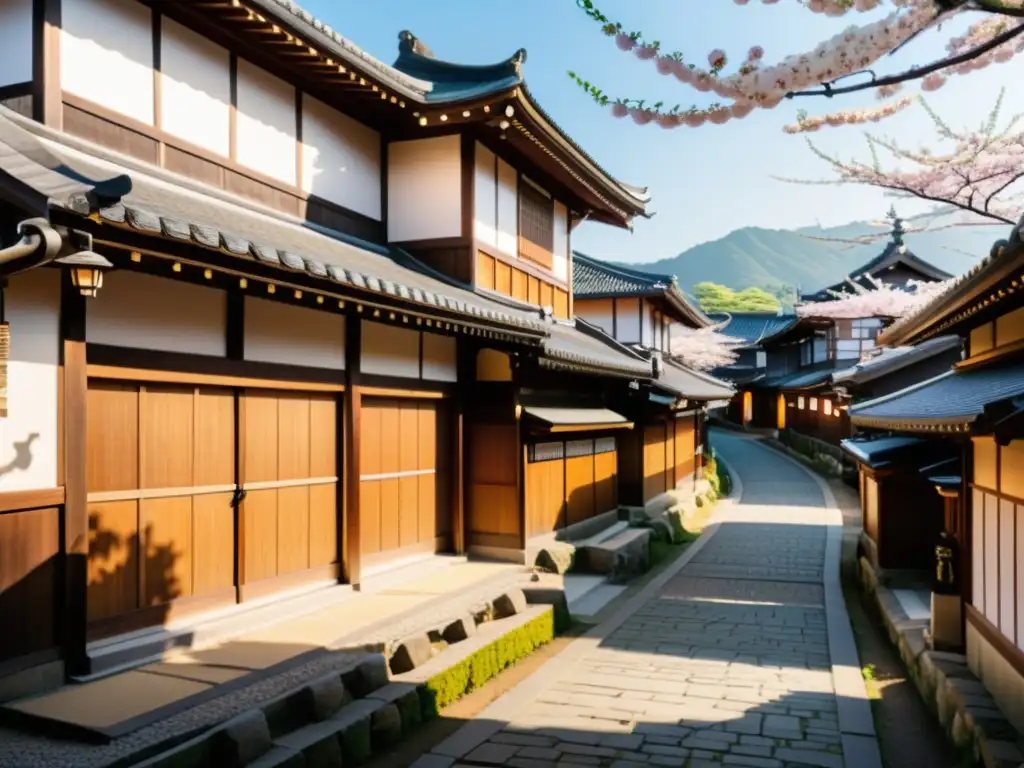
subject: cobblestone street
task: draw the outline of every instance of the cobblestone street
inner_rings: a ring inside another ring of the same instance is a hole
[[[769,768],[816,766],[823,768],[879,768],[881,764],[855,648],[838,581],[840,518],[823,486],[794,462],[745,437],[715,433],[713,443],[738,481],[734,497],[717,508],[714,527],[683,558],[686,562],[665,572],[611,617],[417,763],[417,768],[502,765],[518,768],[543,768],[554,765],[711,767],[724,765]]]

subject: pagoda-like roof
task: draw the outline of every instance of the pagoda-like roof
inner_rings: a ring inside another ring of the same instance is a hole
[[[796,326],[801,319],[794,315],[781,315],[775,312],[731,312],[729,313],[710,313],[711,321],[725,323],[719,331],[725,336],[742,340],[742,347],[755,347],[771,340]]]
[[[947,280],[954,277],[913,254],[906,245],[903,238],[905,232],[902,219],[899,218],[894,209],[890,209],[888,216],[893,221],[893,228],[888,242],[882,253],[851,272],[844,280],[824,288],[814,293],[801,296],[802,301],[809,302],[831,301],[835,299],[833,292],[855,293],[858,287],[870,289],[875,285],[870,278],[890,284],[895,283],[897,287],[903,287],[912,279],[924,282],[938,282]],[[898,269],[899,273],[894,281],[889,273]]]
[[[596,259],[579,252],[573,252],[572,289],[575,300],[661,296],[673,306],[688,325],[698,328],[711,326],[712,320],[690,301],[679,287],[676,278],[669,275],[646,272]]]

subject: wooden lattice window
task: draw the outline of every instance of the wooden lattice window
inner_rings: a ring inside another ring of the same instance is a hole
[[[554,234],[554,202],[525,180],[519,184],[519,246],[520,256],[550,269],[553,267]]]

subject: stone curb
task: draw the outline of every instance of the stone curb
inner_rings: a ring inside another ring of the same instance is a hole
[[[851,750],[850,764],[862,768],[883,768],[869,700],[861,671],[859,656],[843,595],[840,575],[843,522],[842,512],[828,484],[805,465],[762,441],[757,442],[766,450],[773,451],[800,469],[813,480],[822,493],[828,515],[825,560],[823,571],[823,581],[827,632],[840,729],[845,751],[848,742]]]
[[[966,657],[960,654],[929,650],[923,636],[926,623],[910,620],[890,589],[880,582],[873,568],[861,559],[857,565],[861,588],[877,605],[887,633],[922,698],[954,746],[971,752],[977,764],[990,768],[1014,768],[1024,764],[1024,740],[1001,713],[992,697],[968,667]]]
[[[719,529],[720,523],[712,522],[675,562],[632,597],[611,617],[594,627],[545,663],[539,670],[489,706],[463,727],[433,748],[430,757],[454,759],[462,758],[498,732],[541,693],[575,668],[589,652],[621,626],[650,600],[700,551]]]

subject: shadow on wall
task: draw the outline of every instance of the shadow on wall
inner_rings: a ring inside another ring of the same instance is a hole
[[[33,461],[32,444],[41,437],[38,433],[33,432],[28,435],[25,440],[19,441],[12,443],[12,448],[14,452],[14,457],[7,464],[0,466],[0,479],[9,474],[16,471],[27,471],[31,466]]]

